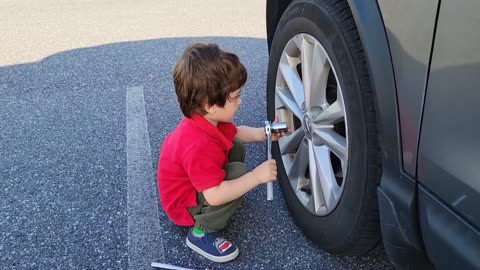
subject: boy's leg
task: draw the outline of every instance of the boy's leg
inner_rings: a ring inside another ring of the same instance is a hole
[[[226,225],[229,219],[240,205],[243,201],[243,196],[237,199],[225,204],[217,206],[210,206],[205,199],[202,193],[197,193],[197,198],[199,205],[188,209],[195,219],[195,223],[194,227],[206,232],[214,232],[222,230]],[[248,171],[245,164],[241,162],[232,162],[225,165],[224,169],[226,172],[226,180],[229,180],[237,178],[247,173]]]
[[[229,158],[229,162],[242,162],[242,164],[245,160],[245,156],[246,152],[244,144],[239,140],[238,139],[234,139],[232,149],[230,150],[228,158]]]

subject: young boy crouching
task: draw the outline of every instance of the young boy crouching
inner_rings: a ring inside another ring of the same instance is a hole
[[[241,103],[241,92],[247,78],[246,70],[236,55],[223,51],[216,44],[193,44],[188,47],[175,67],[173,76],[176,93],[180,107],[185,117],[173,132],[165,138],[159,158],[158,183],[162,205],[169,219],[177,225],[194,227],[189,231],[186,241],[187,246],[214,262],[227,262],[237,257],[239,252],[235,245],[219,236],[217,232],[224,229],[229,219],[243,201],[244,194],[259,185],[275,180],[277,175],[276,160],[268,160],[249,172],[245,164],[245,148],[243,143],[265,142],[266,138],[263,127],[255,128],[244,126],[237,127],[232,123]],[[273,137],[277,141],[283,134]]]

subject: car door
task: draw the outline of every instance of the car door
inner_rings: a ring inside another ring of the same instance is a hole
[[[419,182],[419,204],[421,228],[427,252],[438,269],[480,269],[480,263],[480,207],[480,142],[480,83],[480,2],[476,0],[443,0],[440,6],[430,66],[430,70],[425,97],[418,156],[417,175]]]

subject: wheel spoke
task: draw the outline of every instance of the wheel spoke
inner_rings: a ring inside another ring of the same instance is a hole
[[[303,44],[304,40],[304,36],[303,34],[300,34],[296,35],[293,39],[293,40],[297,48],[301,51],[302,49]]]
[[[341,161],[342,177],[344,179],[346,179],[347,166],[347,162],[342,160]]]
[[[317,166],[316,156],[314,152],[314,147],[313,143],[309,140],[309,171],[310,179],[312,207],[314,213],[318,213],[323,205],[325,207],[325,199],[320,180],[319,173]]]
[[[312,55],[311,60],[310,87],[308,96],[309,104],[307,104],[308,109],[318,105],[322,106],[327,103],[326,98],[326,89],[330,67],[327,57],[326,53],[322,47],[317,44],[315,44]]]
[[[300,178],[304,178],[305,172],[307,168],[309,157],[308,147],[303,143],[301,143],[297,151],[294,159],[291,165],[291,167],[288,173],[288,178],[292,181],[292,185],[296,192],[301,188],[304,186],[304,181],[300,181],[299,182]]]
[[[337,100],[332,104],[325,109],[326,110],[322,112],[312,121],[316,124],[334,124],[340,122],[344,119],[345,112],[343,106],[343,102],[341,102]]]
[[[301,108],[301,106],[304,101],[304,90],[303,86],[302,81],[296,69],[296,65],[292,59],[293,58],[287,55],[288,54],[283,54],[280,63],[279,68],[280,72],[292,95],[299,108]]]
[[[327,211],[334,205],[338,198],[340,190],[336,182],[336,179],[333,170],[330,157],[329,150],[326,146],[316,146],[311,143],[310,146],[310,150],[311,154],[310,159],[310,167],[315,167],[316,174],[313,178],[311,174],[312,182],[312,196],[317,196],[323,198],[323,202],[325,206]]]
[[[320,210],[322,206],[319,207],[318,210],[314,210],[318,208],[316,207],[315,203],[316,201],[314,196],[313,195],[309,197],[305,205],[306,208],[309,209],[313,210],[315,214],[316,213],[320,212]]]
[[[311,85],[312,79],[312,69],[314,44],[311,43],[306,39],[302,36],[298,36],[295,39],[297,45],[301,53],[302,80],[304,89],[305,100],[306,110],[309,111],[311,107],[312,103],[311,99],[312,89]]]
[[[281,154],[284,155],[290,152],[295,149],[297,149],[304,138],[304,132],[302,128],[299,128],[290,134],[281,138],[280,137],[279,143]]]
[[[324,144],[343,162],[346,162],[347,160],[348,151],[346,143],[346,138],[342,136],[337,133],[332,129],[316,129],[314,132],[314,136],[313,140],[315,143],[315,145]]]
[[[276,91],[276,95],[279,99],[279,102],[294,114],[297,118],[301,119],[303,118],[303,114],[299,106],[294,99],[294,98],[291,93],[288,89],[281,88],[277,88]]]

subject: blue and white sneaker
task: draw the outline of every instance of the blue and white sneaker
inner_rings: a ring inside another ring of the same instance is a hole
[[[234,259],[238,256],[239,252],[238,248],[230,242],[218,236],[214,233],[205,233],[203,237],[198,237],[193,234],[192,230],[190,230],[187,237],[186,242],[187,246],[198,253],[210,260],[214,262],[222,263],[230,261]]]

